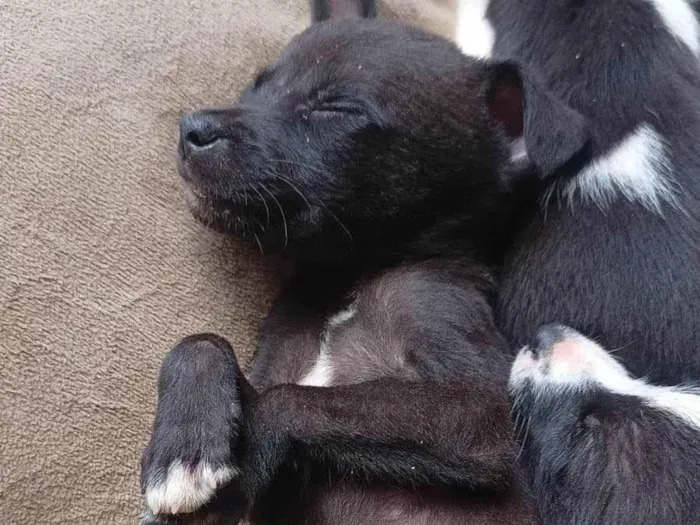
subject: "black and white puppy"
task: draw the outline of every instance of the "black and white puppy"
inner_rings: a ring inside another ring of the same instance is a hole
[[[148,507],[146,522],[236,522],[244,512],[256,523],[357,524],[530,524],[535,518],[513,465],[515,461],[507,395],[508,349],[494,322],[494,274],[516,212],[510,133],[525,126],[532,161],[547,167],[563,163],[584,146],[576,115],[511,64],[486,64],[466,57],[450,42],[403,25],[359,19],[374,10],[367,1],[315,2],[318,23],[292,41],[277,63],[262,72],[233,108],[189,114],[181,123],[180,170],[192,212],[212,227],[251,239],[266,253],[280,253],[295,264],[295,273],[267,317],[249,382],[242,376],[228,343],[213,336],[194,337],[179,344],[164,361],[159,384],[159,401],[152,439],[143,457],[142,484]]]
[[[685,0],[462,0],[458,38],[465,52],[496,59],[513,59],[537,72],[551,91],[584,118],[589,140],[576,159],[561,169],[538,170],[542,179],[541,202],[525,225],[506,263],[499,297],[498,326],[515,348],[527,343],[539,325],[560,322],[599,339],[606,348],[621,348],[618,355],[633,373],[664,385],[700,379],[700,99],[700,30],[691,5]],[[522,154],[525,159],[531,146],[527,135],[522,142]]]
[[[515,471],[506,384],[509,367],[508,348],[494,325],[494,273],[516,211],[509,130],[527,127],[532,159],[545,167],[564,162],[584,145],[575,115],[511,64],[487,64],[465,57],[452,43],[403,25],[359,19],[374,10],[367,1],[315,2],[316,24],[292,41],[277,63],[263,71],[232,108],[188,114],[181,123],[180,168],[187,199],[195,215],[214,228],[252,239],[267,253],[280,253],[295,264],[293,276],[267,318],[249,382],[243,377],[227,342],[211,335],[184,340],[165,359],[159,380],[159,402],[152,438],[142,458],[142,484],[148,508],[146,522],[235,523],[246,511],[256,523],[354,524],[359,523],[529,524],[535,519]]]
[[[533,343],[521,350],[513,365],[509,385],[517,418],[525,435],[521,460],[525,466],[542,518],[542,525],[627,525],[671,523],[681,525],[697,524],[700,516],[700,390],[653,385],[641,379],[633,379],[612,356],[596,343],[563,326],[551,325],[542,328]]]

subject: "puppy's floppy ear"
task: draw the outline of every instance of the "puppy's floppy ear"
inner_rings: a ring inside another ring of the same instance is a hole
[[[376,0],[312,0],[312,20],[314,23],[330,19],[336,20],[341,19],[366,18],[374,18],[376,14]]]
[[[486,99],[492,119],[502,128],[512,145],[512,158],[514,162],[531,161],[543,176],[550,174],[573,159],[587,146],[590,136],[587,120],[584,116],[566,105],[530,75],[525,75],[517,64],[509,62],[491,64],[487,66]]]

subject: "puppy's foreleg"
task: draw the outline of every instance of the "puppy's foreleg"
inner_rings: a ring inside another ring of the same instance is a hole
[[[280,385],[266,392],[255,401],[246,417],[239,452],[242,485],[250,500],[255,500],[272,481],[279,466],[294,454],[344,475],[409,487],[443,485],[473,489],[499,489],[509,486],[514,457],[510,431],[507,398],[499,389],[488,390],[461,385],[448,385],[383,379],[350,386],[319,388],[294,385]]]
[[[151,439],[142,457],[141,483],[147,507],[142,523],[184,523],[213,524],[236,523],[237,519],[231,517],[239,507],[241,514],[244,506],[238,502],[235,486],[239,473],[232,451],[237,446],[241,423],[243,405],[253,394],[244,382],[233,351],[226,341],[213,335],[200,335],[186,338],[170,351],[163,362],[159,377],[157,411]],[[222,488],[231,486],[230,494],[216,502],[211,501]],[[211,507],[204,513],[196,513],[205,506]]]

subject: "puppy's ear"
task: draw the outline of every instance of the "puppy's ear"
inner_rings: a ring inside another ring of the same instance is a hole
[[[566,105],[532,77],[523,73],[518,65],[511,62],[506,62],[487,65],[486,101],[492,118],[503,130],[511,143],[512,160],[517,163],[531,162],[544,177],[567,163],[585,149],[590,137],[588,124],[584,116]]]
[[[336,20],[343,19],[368,18],[374,18],[376,15],[376,0],[312,0],[312,20],[314,23],[330,19]]]

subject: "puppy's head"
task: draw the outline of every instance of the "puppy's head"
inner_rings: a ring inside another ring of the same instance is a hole
[[[622,388],[634,389],[636,383],[628,374],[624,367],[599,345],[571,328],[560,325],[547,325],[539,328],[533,341],[519,352],[513,364],[509,382],[510,390],[515,393],[524,390],[570,389],[581,390],[599,388],[616,391]]]
[[[549,516],[547,523],[568,523],[577,518],[587,523],[620,524],[649,522],[658,523],[687,514],[700,503],[692,484],[700,465],[700,395],[696,392],[676,388],[653,386],[640,379],[633,379],[613,356],[598,345],[570,328],[553,325],[540,328],[534,341],[520,351],[512,367],[509,388],[520,433],[524,440],[522,458],[543,515]]]
[[[463,56],[452,43],[403,25],[361,18],[373,14],[373,2],[349,0],[315,3],[316,24],[293,40],[276,63],[262,71],[232,107],[191,113],[182,119],[179,149],[180,173],[185,182],[187,199],[196,216],[215,228],[255,238],[269,250],[293,244],[322,248],[354,244],[381,243],[410,233],[460,211],[485,235],[507,210],[497,208],[507,187],[503,168],[509,163],[510,147],[523,134],[535,137],[530,143],[535,157],[548,155],[555,161],[568,154],[568,142],[577,141],[580,133],[563,107],[548,104],[547,94],[532,87],[516,67],[508,64],[490,65]]]

